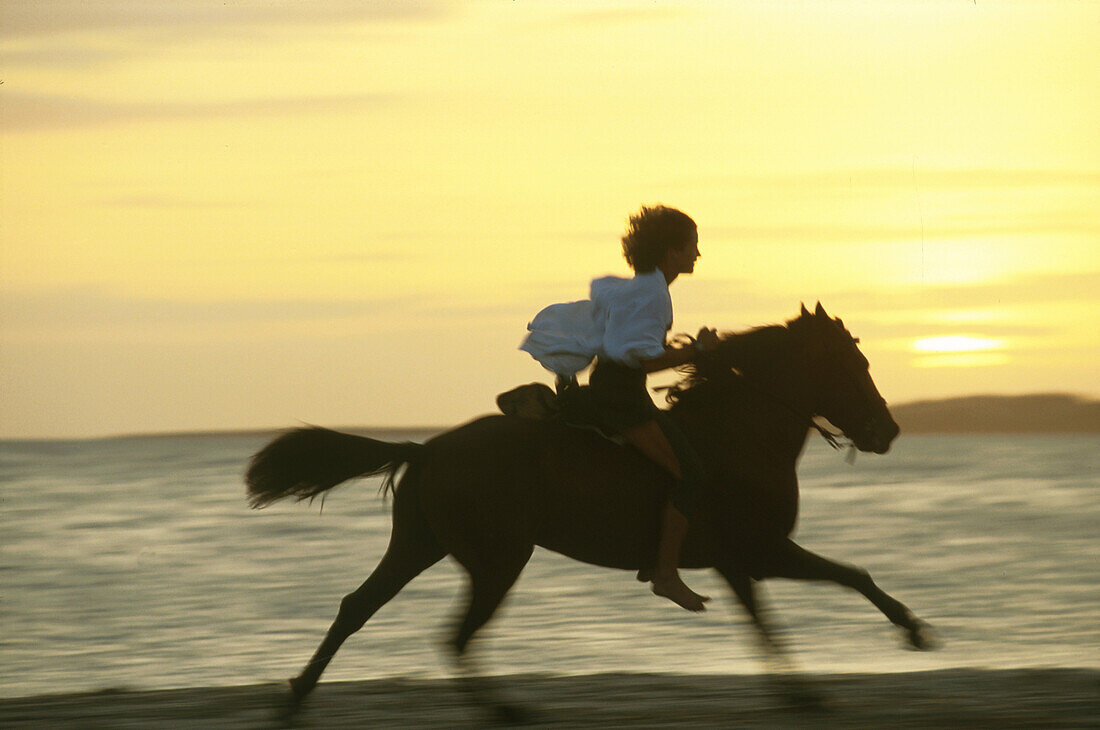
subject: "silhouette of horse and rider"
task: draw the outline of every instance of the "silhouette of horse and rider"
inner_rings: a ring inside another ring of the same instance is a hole
[[[706,328],[684,345],[666,345],[673,314],[667,287],[680,275],[691,273],[700,254],[695,222],[676,209],[656,206],[632,216],[622,244],[634,278],[606,277],[593,281],[590,300],[550,306],[533,319],[524,348],[557,376],[557,394],[542,386],[537,397],[550,407],[481,417],[418,444],[386,442],[319,428],[296,429],[279,437],[254,456],[245,479],[253,508],[287,497],[310,499],[355,476],[385,475],[384,489],[393,493],[393,526],[388,550],[365,583],[342,599],[336,619],[307,665],[290,682],[293,707],[308,695],[341,645],[411,580],[449,554],[468,574],[469,592],[464,614],[450,643],[470,696],[511,721],[522,715],[471,670],[467,650],[470,639],[492,616],[538,546],[595,566],[636,571],[659,594],[692,611],[704,610],[705,600],[681,581],[678,568],[713,568],[725,579],[757,629],[773,661],[784,662],[784,649],[760,610],[753,583],[770,577],[833,582],[859,592],[900,628],[913,648],[931,648],[928,626],[875,584],[866,571],[810,553],[791,540],[798,509],[797,461],[818,415],[830,421],[861,451],[884,454],[900,431],[869,374],[869,364],[840,319],[830,317],[820,304],[785,323],[722,336]],[[667,391],[668,408],[658,410],[646,390],[646,373],[677,367],[684,377]],[[575,375],[594,362],[588,385],[579,385]]]

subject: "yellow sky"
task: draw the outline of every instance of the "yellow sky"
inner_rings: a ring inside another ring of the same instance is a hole
[[[167,2],[14,0],[0,5],[0,436],[76,436],[140,431],[324,424],[449,424],[491,409],[496,392],[543,376],[537,364],[515,349],[532,314],[547,303],[583,297],[591,276],[627,272],[616,243],[626,216],[642,203],[663,202],[684,209],[699,222],[703,257],[695,275],[674,284],[678,331],[741,328],[793,318],[801,302],[821,301],[860,337],[880,388],[890,402],[963,394],[1064,391],[1100,396],[1100,55],[1100,3],[1071,1],[647,2]]]

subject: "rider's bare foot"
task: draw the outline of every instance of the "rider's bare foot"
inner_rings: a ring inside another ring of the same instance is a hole
[[[701,596],[693,591],[680,579],[678,574],[674,573],[670,576],[653,575],[652,587],[653,593],[671,600],[685,609],[694,612],[701,612],[706,610],[705,603],[710,600],[708,596]]]

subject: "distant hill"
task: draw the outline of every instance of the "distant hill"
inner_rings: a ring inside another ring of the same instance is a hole
[[[1100,433],[1100,401],[1067,394],[1037,394],[1017,396],[982,395],[919,401],[889,406],[904,434],[931,433]],[[193,437],[223,438],[236,437],[273,438],[288,429],[303,425],[289,422],[285,427],[252,429],[121,434],[95,438],[122,439]],[[391,440],[426,439],[450,427],[443,426],[375,427],[336,425],[335,430]],[[0,438],[0,441],[41,440],[67,440],[43,438],[21,439]]]
[[[890,407],[891,411],[904,433],[1100,433],[1100,401],[1090,400],[1067,394],[1037,394],[1018,396],[1002,396],[986,395],[914,402]]]

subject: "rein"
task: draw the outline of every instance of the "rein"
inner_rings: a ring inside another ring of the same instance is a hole
[[[832,432],[814,420],[814,416],[795,406],[785,399],[758,385],[749,377],[739,370],[733,370],[742,383],[752,390],[772,400],[785,408],[818,432],[829,445],[835,450],[839,450],[844,446],[850,450],[845,459],[850,463],[854,463],[857,450],[854,441],[844,433]],[[843,444],[841,439],[846,440]]]

